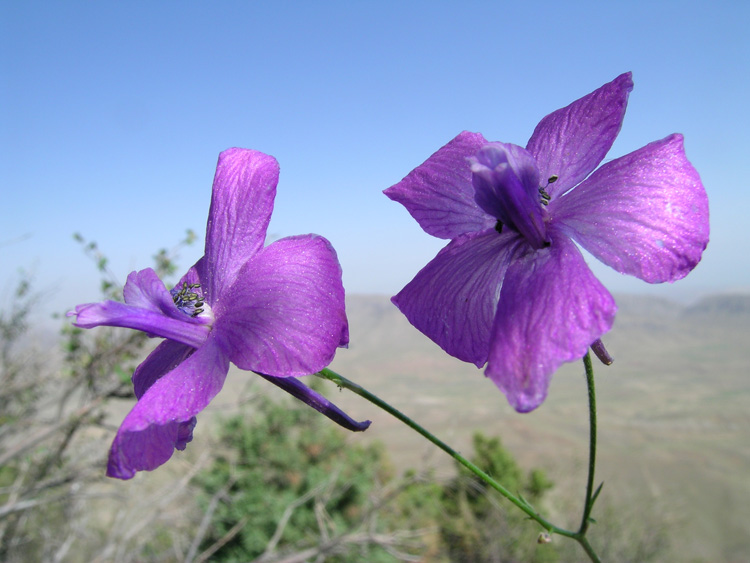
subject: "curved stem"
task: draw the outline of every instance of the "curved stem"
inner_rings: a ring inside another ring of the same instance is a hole
[[[547,531],[576,539],[578,534],[558,527],[549,522],[536,512],[527,502],[516,497],[481,469],[448,445],[401,412],[357,384],[326,368],[316,375],[334,382],[339,386],[347,389],[364,398],[395,417],[420,434],[445,452],[497,491],[503,496],[537,522]]]
[[[594,492],[593,489],[596,454],[597,426],[596,421],[596,404],[593,368],[589,352],[583,358],[585,367],[588,391],[590,432],[588,474],[585,501],[581,525],[577,533],[557,527],[538,514],[530,504],[523,499],[516,497],[481,469],[448,445],[410,418],[361,386],[326,368],[316,374],[320,377],[331,381],[340,387],[348,389],[387,412],[404,423],[441,449],[520,509],[549,532],[568,537],[578,542],[593,563],[601,563],[600,559],[586,537],[592,508],[601,487]]]

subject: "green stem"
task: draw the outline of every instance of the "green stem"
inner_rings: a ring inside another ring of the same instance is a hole
[[[573,537],[584,550],[590,559],[594,563],[601,563],[600,559],[588,541],[585,535],[578,534]]]
[[[586,535],[591,521],[590,516],[594,504],[602,485],[594,492],[594,482],[596,459],[597,431],[596,398],[593,367],[589,351],[583,358],[587,383],[589,411],[589,425],[590,429],[589,440],[589,450],[588,471],[585,500],[581,524],[578,532],[573,537],[581,546],[593,563],[600,563],[600,559],[588,541]]]
[[[382,409],[401,421],[441,449],[506,498],[549,532],[571,538],[579,543],[593,563],[602,563],[585,536],[588,526],[590,514],[596,495],[593,491],[593,485],[596,447],[596,414],[593,370],[588,352],[584,359],[588,384],[590,424],[589,472],[588,476],[586,500],[581,528],[576,532],[557,527],[538,514],[525,500],[520,499],[511,493],[485,472],[416,422],[372,393],[355,383],[327,368],[315,375],[331,381],[342,388],[346,388]]]
[[[585,535],[589,525],[591,512],[595,498],[593,490],[596,459],[597,429],[596,402],[595,386],[593,368],[590,353],[587,353],[583,358],[586,374],[588,393],[590,434],[589,439],[589,450],[588,473],[585,502],[583,514],[579,532],[581,536]]]
[[[576,538],[576,533],[556,527],[541,516],[528,504],[511,493],[486,473],[462,455],[410,418],[359,385],[328,369],[323,369],[318,375],[335,383],[339,386],[347,389],[364,398],[395,417],[420,434],[456,460],[502,495],[548,531],[569,537]]]

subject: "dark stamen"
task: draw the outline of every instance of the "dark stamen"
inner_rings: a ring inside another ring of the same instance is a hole
[[[541,199],[541,203],[546,206],[547,205],[548,205],[551,199],[551,196],[546,192],[545,187],[540,187],[539,190],[540,195]]]
[[[540,186],[538,190],[541,198],[541,203],[545,206],[549,204],[551,197],[546,190],[548,186],[558,180],[559,176],[554,174],[549,177],[546,186]]]
[[[202,296],[193,291],[200,288],[200,283],[186,284],[188,283],[183,281],[182,286],[178,291],[176,286],[171,292],[174,304],[184,312],[194,318],[204,311],[203,306],[205,301]]]

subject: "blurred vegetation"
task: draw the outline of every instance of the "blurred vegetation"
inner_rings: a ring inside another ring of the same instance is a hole
[[[364,447],[347,442],[345,435],[314,410],[288,402],[254,401],[252,411],[227,419],[221,423],[220,448],[214,452],[214,463],[195,481],[203,491],[200,502],[210,523],[200,548],[215,561],[309,561],[322,556],[329,562],[414,560],[451,561],[499,562],[512,561],[556,561],[554,546],[536,544],[539,528],[514,510],[496,493],[466,471],[444,484],[411,470],[397,479],[381,444]],[[474,461],[522,493],[530,502],[541,503],[545,492],[553,486],[538,469],[525,477],[498,438],[488,438],[478,432],[474,439]]]
[[[363,445],[313,410],[289,397],[279,401],[255,394],[240,415],[225,418],[217,426],[216,445],[199,457],[186,451],[192,464],[185,473],[174,472],[175,463],[159,469],[161,490],[136,479],[127,483],[104,479],[107,450],[116,429],[106,418],[116,400],[134,402],[130,375],[149,349],[149,339],[140,332],[104,327],[85,332],[64,322],[58,350],[35,340],[30,315],[39,302],[30,276],[22,274],[0,313],[0,561],[11,563],[30,561],[222,561],[293,562],[406,561],[545,562],[581,560],[577,546],[559,538],[548,544],[537,544],[539,528],[476,477],[457,466],[457,475],[446,481],[413,469],[397,476],[382,444]],[[604,519],[610,526],[601,530],[603,560],[612,561],[647,561],[663,558],[666,551],[666,526],[643,518],[624,521],[614,508]],[[539,469],[524,473],[498,439],[478,433],[474,436],[472,461],[542,511],[553,485]],[[96,244],[75,235],[101,276],[101,299],[122,299],[122,287]],[[196,240],[190,231],[186,239],[172,250],[160,250],[154,257],[156,272],[165,280],[176,274],[177,249]]]
[[[0,479],[0,562],[76,560],[72,553],[89,552],[95,535],[85,525],[87,500],[98,495],[95,487],[104,481],[104,469],[111,428],[104,423],[108,402],[118,398],[134,398],[130,376],[144,353],[148,337],[140,332],[104,327],[95,331],[82,331],[65,320],[59,337],[60,349],[52,348],[35,333],[30,323],[31,315],[41,300],[41,295],[32,291],[32,277],[22,273],[13,294],[0,307]],[[74,238],[93,261],[101,279],[101,299],[122,300],[122,284],[108,267],[108,261],[95,244],[76,234]],[[186,239],[170,251],[162,250],[155,257],[157,274],[167,278],[175,272],[174,260],[180,247],[193,241],[196,237],[189,231]]]
[[[527,519],[524,514],[513,507],[497,492],[462,466],[457,464],[458,476],[445,486],[442,492],[443,513],[440,522],[441,539],[451,561],[470,561],[496,563],[513,561],[546,562],[558,561],[553,544],[537,544],[533,541],[541,530]],[[544,494],[554,486],[541,470],[535,469],[525,476],[509,452],[503,448],[498,437],[489,438],[480,433],[475,433],[473,440],[474,457],[470,460],[510,490],[519,493],[533,506],[542,509]]]

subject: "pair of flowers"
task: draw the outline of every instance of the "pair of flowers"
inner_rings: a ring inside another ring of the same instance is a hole
[[[613,269],[653,283],[680,280],[696,266],[708,241],[708,201],[699,177],[685,156],[681,137],[677,133],[599,167],[619,132],[632,83],[629,72],[540,121],[526,147],[488,142],[479,134],[462,132],[384,194],[403,204],[428,234],[451,240],[393,300],[413,325],[453,356],[483,367],[518,412],[533,410],[544,400],[552,373],[563,363],[578,359],[612,327],[616,309],[613,298],[590,271],[574,241]],[[254,151],[230,148],[219,156],[207,228],[205,254],[170,292],[150,268],[130,274],[124,289],[125,301],[80,305],[72,313],[77,327],[108,325],[137,329],[165,339],[133,373],[137,404],[123,421],[109,453],[108,476],[128,479],[137,471],[155,469],[190,441],[197,415],[221,389],[230,363],[260,374],[351,430],[364,430],[370,422],[356,422],[295,378],[320,371],[349,340],[340,265],[329,241],[317,235],[289,237],[264,246],[278,178],[278,165],[273,157]]]

